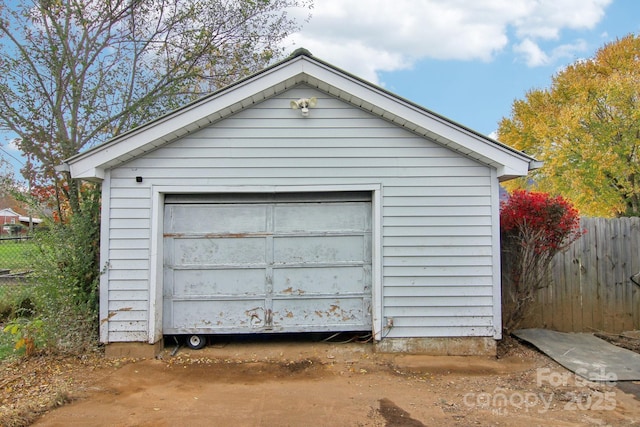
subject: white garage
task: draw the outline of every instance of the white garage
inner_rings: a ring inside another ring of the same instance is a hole
[[[73,177],[102,181],[102,193],[100,335],[109,355],[155,353],[167,334],[268,334],[276,332],[367,331],[380,350],[460,354],[492,353],[501,334],[499,230],[499,181],[526,175],[529,169],[538,166],[536,160],[319,60],[303,50],[261,72],[67,160]]]

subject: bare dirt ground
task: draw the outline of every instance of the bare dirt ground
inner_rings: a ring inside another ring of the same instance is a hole
[[[9,426],[32,424],[38,426],[310,426],[539,426],[640,426],[640,402],[633,392],[625,393],[615,384],[589,383],[576,377],[539,352],[520,344],[512,344],[502,358],[375,354],[370,344],[297,343],[279,342],[214,345],[198,351],[182,348],[173,356],[171,346],[157,360],[107,360],[97,355],[80,358],[34,358],[2,367],[0,382],[0,425]]]

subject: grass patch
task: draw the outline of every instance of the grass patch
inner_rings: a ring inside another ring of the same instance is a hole
[[[32,252],[35,247],[33,242],[17,240],[0,240],[0,269],[11,270],[12,272],[23,271],[31,269],[33,265],[32,258]]]
[[[26,284],[23,282],[16,281],[10,283],[0,284],[0,323],[4,323],[7,321],[19,316],[28,316],[30,315],[29,311],[33,310],[33,285]]]
[[[13,357],[24,353],[24,350],[15,350],[15,342],[12,337],[11,334],[0,331],[0,362],[7,360]]]
[[[4,360],[18,354],[24,353],[14,351],[15,339],[11,334],[3,332],[4,326],[7,322],[18,317],[24,316],[26,317],[30,316],[33,309],[33,299],[32,301],[33,286],[19,282],[8,284],[0,284],[0,361]]]

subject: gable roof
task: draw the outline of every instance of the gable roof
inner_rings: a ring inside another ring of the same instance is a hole
[[[20,215],[12,209],[10,208],[3,208],[5,209],[0,209],[0,216],[7,217],[19,217]]]
[[[14,217],[18,218],[18,221],[23,222],[31,222],[37,224],[41,223],[42,219],[21,215],[10,208],[3,208],[5,209],[0,209],[0,217]]]
[[[540,167],[541,163],[527,155],[370,83],[312,56],[306,49],[298,49],[288,58],[261,71],[146,124],[126,132],[106,142],[68,159],[64,166],[69,168],[73,178],[100,180],[104,178],[104,171],[144,154],[181,137],[205,127],[301,83],[306,84],[387,120],[412,132],[429,138],[440,144],[489,166],[495,167],[501,180],[527,175],[528,171]]]

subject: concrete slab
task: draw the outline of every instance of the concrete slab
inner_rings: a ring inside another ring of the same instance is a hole
[[[524,329],[513,332],[515,336],[532,344],[564,367],[586,379],[593,381],[605,381],[610,382],[640,380],[640,354],[615,346],[588,333],[565,333],[542,329]]]
[[[376,351],[383,353],[399,353],[441,356],[447,355],[452,356],[495,356],[497,348],[495,339],[488,337],[431,337],[429,338],[384,338],[376,344]]]

